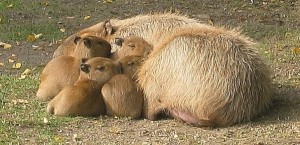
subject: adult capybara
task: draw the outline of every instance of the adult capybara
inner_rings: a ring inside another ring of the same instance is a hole
[[[144,105],[145,115],[148,119],[153,120],[157,119],[157,115],[162,111],[168,111],[173,117],[195,126],[229,126],[238,123],[248,121],[261,114],[269,108],[272,93],[271,84],[268,67],[256,51],[253,44],[250,39],[233,30],[226,30],[222,28],[214,27],[201,24],[193,24],[172,34],[156,47],[152,51],[144,62],[139,70],[138,77],[138,82],[145,95]]]
[[[82,38],[80,37],[76,37],[73,43],[77,43],[74,53],[70,56],[64,55],[66,56],[60,56],[53,59],[46,65],[42,72],[40,76],[40,83],[39,88],[36,94],[37,98],[41,100],[47,100],[51,99],[61,91],[64,86],[73,84],[78,78],[80,71],[80,64],[82,58],[103,57],[109,57],[110,55],[111,47],[109,43],[105,40],[99,37],[93,36],[87,36]]]
[[[111,58],[115,60],[122,58],[125,56],[142,56],[146,57],[151,51],[153,47],[152,47],[151,43],[150,45],[147,41],[146,42],[143,38],[132,35],[131,35],[124,38],[115,38],[115,44],[123,48],[119,49],[113,53],[112,54]]]
[[[93,116],[100,115],[105,113],[105,105],[100,91],[103,84],[109,80],[110,78],[119,73],[119,65],[111,60],[106,58],[99,57],[95,57],[86,61],[86,63],[84,59],[81,65],[81,70],[80,75],[78,79],[75,84],[64,87],[62,91],[52,100],[48,103],[47,112],[59,116]]]
[[[108,21],[102,22],[90,27],[83,29],[75,34],[79,36],[84,35],[90,35],[90,34],[98,36],[110,41],[113,42],[115,37],[125,37],[131,35],[135,35],[141,37],[147,41],[155,46],[160,42],[167,36],[172,32],[176,31],[177,28],[180,28],[188,24],[195,23],[199,23],[199,20],[192,19],[182,15],[176,14],[166,13],[161,14],[157,14],[139,15],[129,18],[121,20],[117,19],[112,19]],[[57,49],[54,53],[54,57],[61,55],[67,55],[73,51],[71,45],[75,45],[71,42],[75,36],[73,35],[67,38]],[[112,45],[112,52],[116,51],[119,47],[116,45]]]
[[[136,71],[143,57],[139,56],[125,56],[119,60],[122,70],[122,74],[119,74],[111,78],[108,82],[104,84],[101,91],[102,93],[106,108],[106,111],[107,115],[114,116],[127,117],[138,118],[140,117],[142,113],[143,103],[143,95],[141,91],[137,88],[134,77]]]

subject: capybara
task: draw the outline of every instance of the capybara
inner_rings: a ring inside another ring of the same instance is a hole
[[[117,19],[111,19],[108,21],[102,22],[92,26],[84,29],[75,34],[79,36],[84,35],[95,35],[103,38],[113,43],[115,37],[125,37],[131,35],[135,35],[141,37],[147,41],[155,46],[157,44],[161,41],[172,32],[176,31],[177,28],[180,28],[188,24],[195,23],[199,23],[199,21],[179,14],[165,13],[160,14],[155,14],[139,15],[129,18],[121,20]],[[73,51],[71,45],[75,45],[71,42],[75,36],[73,35],[67,38],[57,49],[54,53],[54,57],[61,55],[67,55]],[[112,45],[112,52],[116,51],[119,47],[116,45]]]
[[[112,27],[109,20],[105,20],[107,21],[102,22],[88,28],[82,30],[77,33],[70,36],[64,40],[62,44],[58,46],[58,48],[54,51],[53,56],[53,58],[63,55],[71,55],[73,54],[76,47],[76,44],[73,43],[74,39],[76,39],[78,36],[83,38],[87,36],[97,36],[102,38],[109,37],[113,32],[113,25]]]
[[[142,56],[146,57],[151,51],[153,47],[152,47],[151,43],[150,45],[147,41],[146,42],[143,38],[132,35],[131,35],[124,38],[115,38],[115,44],[123,48],[119,49],[113,53],[112,54],[111,58],[114,60],[117,60],[124,57],[125,56]]]
[[[137,88],[136,83],[134,77],[136,71],[143,57],[139,56],[125,56],[118,61],[121,65],[122,70],[122,74],[119,74],[111,78],[108,82],[104,84],[101,91],[103,96],[104,102],[106,107],[106,111],[107,115],[114,116],[126,117],[137,118],[141,117],[143,106],[143,95],[141,91]]]
[[[145,115],[149,120],[157,120],[157,115],[166,110],[175,118],[198,127],[210,126],[211,127],[221,127],[233,125],[237,123],[245,122],[250,120],[266,111],[269,107],[271,103],[272,90],[269,69],[264,61],[256,51],[255,46],[251,39],[244,36],[235,30],[227,30],[223,28],[209,26],[202,24],[193,24],[172,34],[156,47],[155,47],[141,66],[138,72],[138,84],[142,88],[145,95],[144,105]]]
[[[110,57],[111,46],[108,41],[102,39],[102,38],[94,36],[88,36],[81,38],[79,37],[75,37],[76,48],[71,57],[66,55],[57,57],[51,60],[45,67],[42,72],[40,76],[40,83],[39,88],[36,95],[38,99],[43,100],[47,100],[51,99],[61,91],[64,86],[72,84],[77,80],[80,73],[80,64],[82,58],[103,57]]]
[[[112,77],[120,72],[119,69],[119,64],[115,63],[111,60],[106,58],[99,57],[95,57],[88,60],[83,59],[83,63],[81,65],[81,70],[80,75],[78,79],[75,84],[64,87],[62,91],[52,100],[48,104],[47,108],[47,112],[59,116],[95,116],[100,115],[105,113],[105,105],[100,91],[102,86],[106,82]]]

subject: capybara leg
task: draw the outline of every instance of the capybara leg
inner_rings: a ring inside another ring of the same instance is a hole
[[[47,112],[50,114],[54,114],[54,107],[55,106],[48,104],[47,108]]]
[[[158,116],[164,109],[158,106],[160,105],[158,103],[157,106],[153,105],[154,104],[148,105],[150,104],[146,105],[145,103],[144,110],[144,115],[147,119],[152,120],[157,120],[158,118]]]
[[[188,124],[190,124],[194,126],[201,127],[206,127],[211,126],[211,127],[215,126],[212,120],[206,119],[208,120],[203,119],[199,119],[194,115],[189,112],[180,110],[175,108],[171,108],[173,109],[169,109],[169,112],[171,116],[172,117],[176,119],[184,122]]]

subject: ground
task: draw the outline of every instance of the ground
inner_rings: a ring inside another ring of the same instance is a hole
[[[0,50],[0,144],[260,144],[289,144],[293,145],[300,144],[300,4],[300,0],[239,0],[235,1],[225,0],[192,0],[188,1],[178,0],[102,0],[96,1],[74,0],[51,0],[0,0],[0,41],[3,45]],[[179,12],[193,18],[199,19],[211,25],[233,28],[239,27],[244,34],[253,38],[261,54],[271,66],[274,91],[274,103],[269,112],[251,122],[224,128],[198,128],[170,119],[158,121],[151,121],[143,119],[137,120],[132,120],[128,118],[116,118],[103,116],[98,118],[66,117],[56,117],[45,113],[46,103],[36,100],[34,96],[38,85],[38,77],[41,70],[51,58],[54,51],[64,38],[81,29],[111,18],[127,18],[139,14],[146,14],[152,12],[166,12],[164,11]],[[28,68],[31,74],[24,74],[25,78],[20,78],[22,73]],[[35,38],[34,34],[42,34],[40,38]],[[5,46],[5,50],[3,43],[11,44]],[[13,64],[17,68],[12,68]],[[19,62],[21,66],[16,65]]]

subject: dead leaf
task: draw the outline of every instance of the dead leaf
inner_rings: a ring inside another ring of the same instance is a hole
[[[41,5],[45,6],[49,6],[49,2],[47,0],[42,2],[41,1]]]
[[[300,54],[300,48],[299,47],[297,48],[293,48],[292,51],[294,55],[296,55]]]
[[[112,133],[119,134],[123,134],[125,130],[121,130],[120,128],[115,127],[111,127],[108,131]]]
[[[12,59],[8,59],[9,64],[10,63],[14,63],[16,61]]]
[[[33,32],[33,34],[35,38],[36,39],[40,38],[42,35],[42,33],[38,34],[34,34]]]
[[[13,4],[11,4],[6,7],[8,8],[12,8],[13,6]]]
[[[84,17],[84,20],[87,20],[91,18],[92,17],[88,15]]]
[[[17,63],[12,66],[13,69],[17,69],[21,68],[22,64],[21,63]]]
[[[44,123],[47,124],[49,123],[48,119],[44,117],[43,120]]]
[[[30,69],[24,69],[26,70],[22,73],[20,78],[17,79],[24,79],[29,75],[32,73]]]
[[[0,67],[3,66],[5,66],[4,63],[0,62]]]
[[[29,42],[34,42],[36,39],[34,35],[33,34],[29,34],[31,35],[28,35],[27,40]]]
[[[64,30],[66,29],[62,28],[59,30],[64,33],[66,31]]]
[[[112,3],[114,1],[112,0],[104,0],[103,3]]]
[[[0,41],[0,46],[4,48],[5,49],[9,49],[13,46],[7,43],[1,42]]]
[[[56,142],[61,142],[62,138],[59,136],[55,136],[54,139]]]
[[[16,57],[16,55],[14,54],[10,55],[13,57]]]

